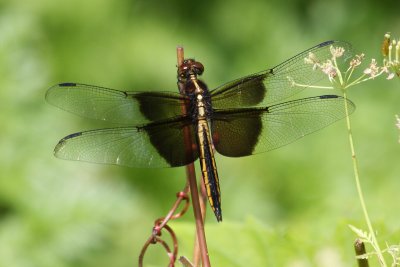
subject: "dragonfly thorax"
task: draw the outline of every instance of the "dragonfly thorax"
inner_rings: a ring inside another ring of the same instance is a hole
[[[189,99],[189,109],[192,116],[196,122],[199,117],[204,118],[209,118],[212,113],[211,96],[206,84],[202,81],[195,78],[193,79],[188,79],[185,83],[184,92]]]

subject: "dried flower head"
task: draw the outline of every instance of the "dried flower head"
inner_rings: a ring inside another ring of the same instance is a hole
[[[396,73],[400,78],[400,60],[399,62],[400,54],[400,40],[390,39],[390,34],[388,33],[384,35],[384,40],[382,44],[382,52],[384,56],[384,67],[386,67],[385,72],[389,74],[388,75],[387,79],[392,79]]]
[[[389,54],[390,37],[390,33],[386,33],[384,36],[384,41],[382,42],[381,51],[384,57],[387,57]]]

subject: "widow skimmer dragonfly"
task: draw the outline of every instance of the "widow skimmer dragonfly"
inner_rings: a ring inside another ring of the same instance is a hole
[[[192,59],[186,59],[178,69],[178,80],[184,87],[185,93],[121,91],[95,86],[76,83],[62,83],[49,88],[45,96],[48,102],[62,109],[84,117],[105,121],[120,125],[116,127],[85,131],[71,134],[61,139],[54,149],[55,156],[63,159],[122,165],[132,167],[174,167],[186,165],[199,159],[209,201],[218,221],[222,220],[219,180],[214,155],[214,149],[220,154],[230,157],[243,157],[275,149],[290,143],[345,117],[344,101],[348,101],[349,113],[353,112],[355,107],[352,102],[336,95],[322,95],[277,103],[278,101],[291,96],[323,79],[325,74],[305,63],[305,58],[311,55],[323,62],[331,58],[331,46],[342,47],[346,50],[345,60],[350,57],[351,46],[347,43],[338,41],[328,41],[315,46],[287,60],[273,68],[237,79],[209,91],[204,82],[198,79],[204,69],[202,64]],[[185,131],[190,143],[185,142]]]

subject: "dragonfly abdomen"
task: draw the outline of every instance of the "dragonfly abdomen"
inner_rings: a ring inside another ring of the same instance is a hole
[[[200,148],[199,153],[200,162],[202,174],[208,198],[211,207],[218,221],[222,221],[221,204],[221,199],[218,174],[211,141],[210,132],[207,121],[205,120],[198,120],[197,134],[199,147]]]

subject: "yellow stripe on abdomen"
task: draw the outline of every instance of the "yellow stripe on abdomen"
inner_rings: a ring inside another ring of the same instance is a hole
[[[209,202],[214,213],[218,221],[222,221],[221,202],[220,189],[217,168],[215,161],[209,128],[206,120],[198,120],[198,142],[200,150],[199,156],[201,167],[203,177]]]

